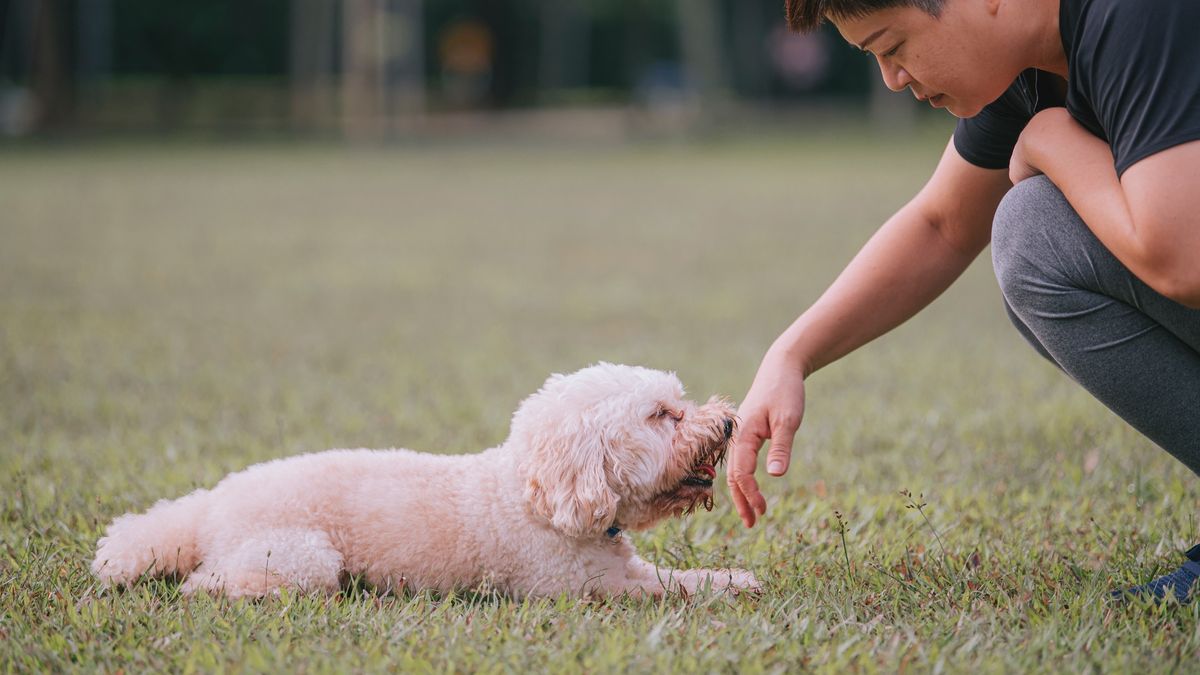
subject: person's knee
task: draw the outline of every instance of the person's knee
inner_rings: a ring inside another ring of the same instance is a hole
[[[992,257],[997,280],[1006,299],[1018,310],[1026,291],[1051,272],[1053,251],[1056,247],[1050,239],[1055,236],[1054,228],[1048,226],[1046,222],[1070,207],[1057,187],[1045,176],[1034,176],[1013,186],[999,204],[993,221],[992,234]]]

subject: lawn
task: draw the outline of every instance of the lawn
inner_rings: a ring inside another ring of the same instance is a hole
[[[940,154],[949,129],[940,126],[903,141],[851,129],[807,136],[618,145],[414,144],[374,150],[315,145],[10,145],[0,156],[0,671],[659,671],[1172,671],[1193,669],[1200,654],[1200,607],[1109,606],[1106,591],[1174,568],[1181,549],[1196,542],[1200,481],[1136,434],[1027,348],[1007,322],[986,255],[944,296],[909,324],[810,378],[808,408],[789,475],[763,481],[771,509],[760,527],[743,530],[722,489],[714,509],[633,537],[644,555],[663,564],[746,566],[765,583],[762,597],[703,596],[584,603],[562,598],[516,602],[482,593],[381,596],[355,589],[331,598],[287,595],[257,603],[183,597],[165,580],[122,592],[100,591],[87,569],[102,527],[115,516],[186,492],[258,461],[333,447],[402,447],[448,453],[473,452],[502,442],[512,410],[549,375],[605,360],[675,370],[694,397],[743,395],[770,340],[821,292],[878,224],[918,188]]]

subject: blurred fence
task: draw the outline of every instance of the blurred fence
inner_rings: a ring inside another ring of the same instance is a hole
[[[695,121],[728,108],[818,103],[857,107],[900,119],[911,114],[911,100],[875,97],[871,61],[842,43],[830,29],[803,37],[787,31],[779,0],[0,0],[0,133],[16,135],[63,130],[102,131],[212,129],[337,133],[369,138],[449,126],[513,111],[620,110],[626,119]]]

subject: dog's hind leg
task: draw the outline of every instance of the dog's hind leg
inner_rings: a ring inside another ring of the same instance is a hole
[[[143,575],[152,576],[185,575],[194,569],[201,556],[197,544],[198,529],[206,511],[208,491],[202,489],[175,500],[161,500],[145,513],[130,513],[117,518],[107,527],[105,535],[99,540],[92,570],[104,585],[129,585]]]
[[[334,547],[327,534],[318,530],[292,529],[275,529],[257,533],[253,537],[227,542],[213,547],[215,553],[189,574],[181,589],[186,595],[202,590],[215,594],[223,593],[231,597],[259,597],[278,592],[281,588],[290,588],[305,592],[336,592],[339,588],[339,576],[343,568],[343,557]]]

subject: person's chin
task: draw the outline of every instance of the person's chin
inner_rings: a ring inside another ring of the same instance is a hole
[[[970,118],[979,114],[982,110],[982,106],[977,106],[965,105],[959,102],[956,101],[952,102],[948,102],[944,107],[950,114],[957,118]]]

